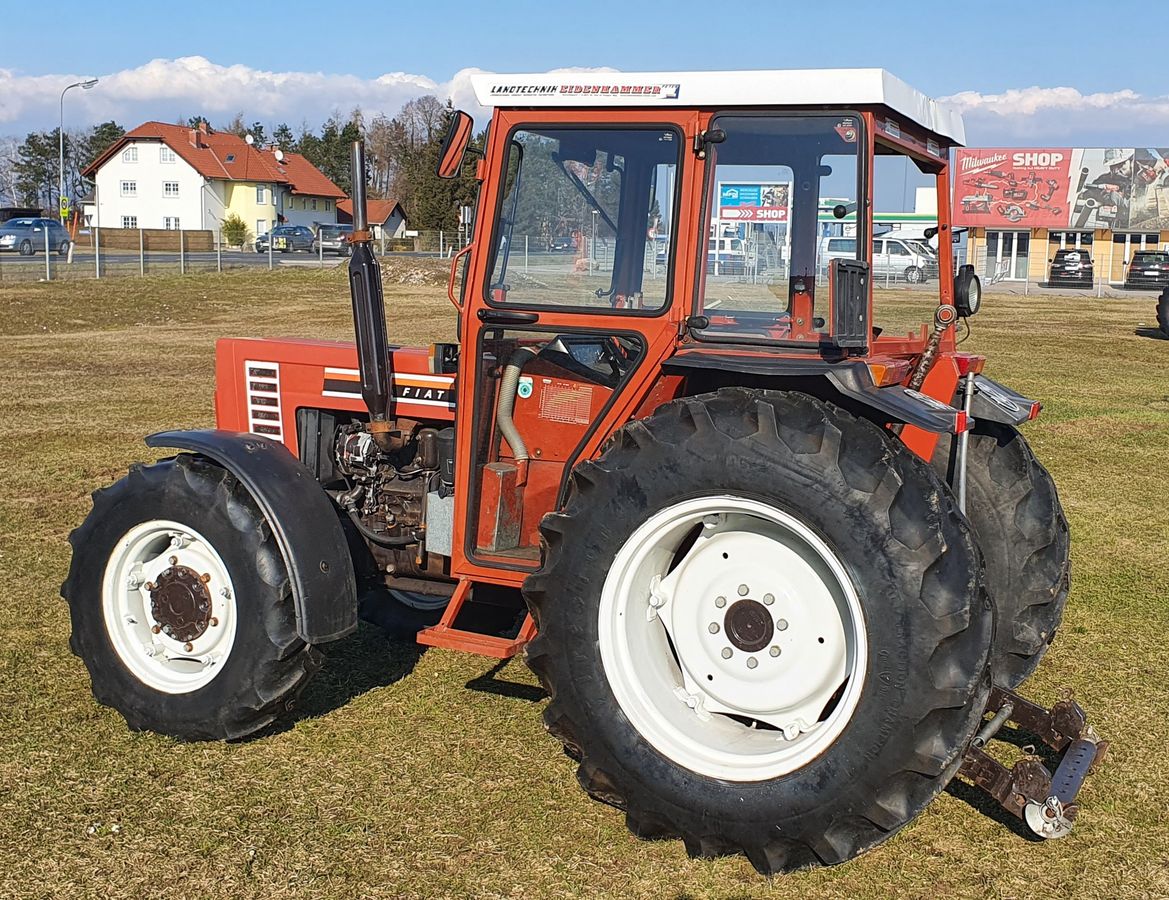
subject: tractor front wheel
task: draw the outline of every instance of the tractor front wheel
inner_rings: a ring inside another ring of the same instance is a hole
[[[1036,669],[1048,648],[1061,621],[1070,585],[1070,532],[1053,480],[1016,427],[980,419],[970,434],[967,453],[967,495],[966,512],[976,532],[985,563],[988,588],[997,608],[997,625],[991,661],[995,682],[1013,690]],[[941,441],[934,460],[938,469],[953,481],[954,443],[948,436]]]
[[[578,780],[591,795],[625,810],[629,828],[640,837],[680,837],[695,857],[743,852],[761,873],[846,861],[888,838],[920,812],[954,775],[984,710],[993,613],[982,585],[975,537],[935,473],[870,423],[806,395],[735,389],[669,403],[648,419],[625,426],[599,460],[576,467],[568,505],[543,520],[544,564],[523,586],[539,629],[527,659],[551,696],[544,723],[579,763]]]
[[[62,593],[72,610],[72,649],[86,663],[97,700],[118,710],[134,730],[151,730],[186,740],[241,739],[269,725],[289,707],[319,665],[319,652],[298,637],[287,570],[272,529],[243,485],[226,470],[201,458],[186,454],[148,466],[134,466],[123,480],[94,494],[93,511],[70,536],[74,556]]]

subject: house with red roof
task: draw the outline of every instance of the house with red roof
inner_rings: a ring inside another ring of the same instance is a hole
[[[344,193],[325,175],[300,154],[260,146],[235,134],[214,131],[203,122],[196,128],[149,121],[128,132],[88,166],[84,173],[96,183],[90,225],[119,228],[216,229],[225,217],[234,212],[247,223],[251,240],[278,224],[315,225],[338,222],[337,203],[345,199]]]
[[[399,202],[393,199],[367,199],[367,217],[374,240],[400,238],[404,237],[407,226],[405,213]],[[353,205],[351,200],[345,199],[338,202],[338,222],[350,224],[353,220]]]

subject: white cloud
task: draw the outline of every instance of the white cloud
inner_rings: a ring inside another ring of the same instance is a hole
[[[482,70],[467,67],[442,84],[422,75],[394,71],[369,79],[352,75],[315,72],[277,72],[254,69],[245,65],[220,65],[198,55],[174,59],[156,59],[135,68],[109,73],[83,73],[25,76],[0,67],[0,131],[15,134],[57,126],[60,94],[63,86],[97,74],[101,82],[91,91],[72,90],[66,100],[66,122],[79,125],[114,119],[128,128],[148,120],[174,121],[179,117],[206,115],[215,125],[242,110],[246,121],[261,121],[271,125],[284,120],[295,128],[306,120],[314,128],[334,112],[346,113],[360,105],[368,120],[380,113],[393,116],[407,100],[431,93],[472,113],[482,126],[486,121],[486,111],[477,106],[469,77]],[[607,71],[584,69],[562,69],[553,71]]]
[[[1149,97],[1130,89],[1086,94],[1072,87],[1046,87],[1032,86],[998,93],[962,92],[939,99],[962,112],[966,125],[967,142],[972,146],[1002,144],[1037,143],[1099,146],[1155,144],[1169,122],[1169,97]]]

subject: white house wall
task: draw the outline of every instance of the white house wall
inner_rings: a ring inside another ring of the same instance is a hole
[[[96,182],[97,226],[113,228],[121,228],[124,215],[136,217],[138,228],[165,228],[167,218],[178,219],[183,229],[195,229],[216,226],[204,209],[203,200],[208,200],[207,206],[215,208],[214,197],[204,195],[204,178],[176,153],[173,162],[162,162],[161,149],[164,145],[156,141],[137,141],[126,145],[97,171]],[[121,184],[124,180],[136,183],[136,195],[131,197],[122,196]],[[164,182],[178,182],[178,197],[164,197]],[[125,161],[125,149],[137,148],[137,161]]]

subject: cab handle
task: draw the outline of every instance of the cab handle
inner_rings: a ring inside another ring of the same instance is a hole
[[[457,310],[462,310],[462,305],[458,297],[456,298],[454,291],[457,268],[460,258],[469,253],[472,248],[473,244],[468,244],[457,252],[452,258],[448,282],[448,298]]]

